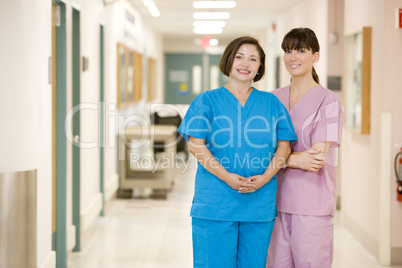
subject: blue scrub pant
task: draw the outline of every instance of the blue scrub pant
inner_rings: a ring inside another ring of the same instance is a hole
[[[266,258],[273,228],[275,221],[267,222],[240,222],[220,221],[208,220],[192,217],[192,224],[193,246],[193,258],[194,268],[266,268]]]

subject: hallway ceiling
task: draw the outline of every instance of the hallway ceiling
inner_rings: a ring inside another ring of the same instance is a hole
[[[222,34],[216,35],[207,35],[213,38],[233,38],[242,35],[251,35],[263,28],[271,25],[274,18],[284,10],[301,1],[299,0],[236,0],[237,4],[235,8],[229,9],[204,10],[193,8],[193,0],[153,0],[160,11],[160,17],[152,17],[147,9],[144,5],[142,0],[130,0],[134,7],[141,15],[145,24],[150,26],[154,31],[159,33],[168,38],[176,37],[181,38],[199,38],[206,35],[193,34],[193,12],[200,11],[229,11],[231,16],[227,21]]]

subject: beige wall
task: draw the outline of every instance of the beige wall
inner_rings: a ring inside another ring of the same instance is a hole
[[[402,112],[401,108],[402,92],[402,81],[401,77],[402,71],[402,29],[397,29],[394,27],[395,21],[395,8],[402,8],[402,1],[398,0],[385,0],[384,17],[384,46],[383,50],[384,62],[384,68],[382,72],[383,76],[384,93],[383,102],[383,111],[392,113],[392,159],[393,161],[397,152],[399,152],[402,145],[396,147],[396,144],[402,144],[402,127],[401,120]],[[396,202],[396,182],[395,184],[396,176],[392,171],[391,205],[392,223],[391,228],[392,234],[391,239],[392,247],[402,247],[402,232],[401,228],[402,224],[402,202]],[[392,163],[390,167],[393,171],[393,163]]]
[[[341,76],[343,69],[343,62],[341,56],[343,53],[343,38],[344,16],[344,0],[328,0],[328,34],[337,34],[337,42],[335,43],[328,42],[327,52],[328,56],[328,63],[327,68],[328,76]]]
[[[342,215],[345,223],[363,243],[368,250],[375,256],[380,257],[380,252],[392,246],[392,250],[399,250],[402,246],[402,208],[401,203],[397,203],[395,193],[396,186],[393,168],[393,159],[398,150],[393,144],[402,143],[402,128],[400,124],[400,102],[402,98],[401,83],[400,79],[402,71],[401,63],[402,57],[401,49],[402,45],[402,30],[394,28],[395,8],[401,8],[402,1],[356,0],[345,0],[345,23],[344,33],[348,34],[359,30],[364,26],[372,26],[371,97],[371,133],[367,135],[354,134],[346,130],[343,140],[342,169]],[[381,135],[381,117],[382,113],[390,113],[392,119],[391,127],[382,131],[392,132],[392,140],[384,143],[393,148],[382,148],[380,143]],[[391,223],[391,238],[383,237],[384,229],[388,229]],[[386,213],[391,206],[391,219],[380,218],[382,214]],[[380,153],[385,149],[392,153],[387,157],[381,158]],[[379,191],[385,185],[392,185],[383,191]],[[393,176],[389,177],[389,168]],[[391,259],[396,260],[395,253]],[[382,164],[386,172],[380,168]]]
[[[379,188],[380,190],[380,160],[378,156],[380,155],[380,114],[382,110],[382,94],[383,90],[381,73],[382,73],[383,60],[377,57],[375,51],[382,51],[382,25],[383,11],[382,1],[373,0],[368,2],[364,0],[357,1],[345,0],[345,27],[344,32],[347,34],[361,30],[363,26],[370,26],[373,28],[372,33],[372,67],[371,72],[372,76],[371,83],[371,133],[368,135],[355,134],[349,131],[345,131],[343,139],[342,170],[342,176],[343,180],[342,189],[342,213],[345,218],[345,223],[350,224],[350,228],[357,226],[360,228],[362,239],[364,232],[367,236],[366,244],[371,252],[378,256],[380,201]],[[373,20],[375,14],[381,18],[377,21]]]

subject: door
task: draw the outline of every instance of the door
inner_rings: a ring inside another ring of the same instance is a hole
[[[222,55],[194,54],[186,54],[168,53],[165,55],[166,69],[166,78],[165,103],[172,104],[189,104],[200,92],[220,87],[224,85],[228,82],[228,78],[219,71],[219,63]]]
[[[165,99],[165,103],[170,104],[190,104],[193,99],[201,92],[205,89],[202,77],[203,63],[203,54],[185,54],[167,53],[165,55],[166,71],[165,80],[166,78]]]
[[[56,252],[56,266],[59,268],[67,268],[66,256],[67,252],[66,225],[66,193],[67,139],[64,129],[64,121],[66,117],[66,31],[65,16],[66,8],[64,3],[57,1],[53,1],[52,8],[52,157],[52,188],[53,192],[52,196],[53,204],[52,227],[53,240],[52,247]]]
[[[72,251],[80,251],[81,238],[80,211],[80,148],[79,144],[80,140],[80,109],[77,108],[72,119],[73,149],[72,156],[72,176],[73,174],[72,183],[73,189],[72,196],[73,194],[72,203],[72,220],[76,230],[75,237],[76,244]],[[72,95],[73,103],[73,107],[78,108],[80,104],[80,76],[81,70],[80,57],[80,12],[73,8],[72,13],[72,63],[72,80],[73,90]]]

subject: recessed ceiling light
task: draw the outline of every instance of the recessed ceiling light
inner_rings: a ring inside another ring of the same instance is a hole
[[[194,21],[193,24],[193,26],[197,28],[198,27],[217,27],[222,28],[226,26],[226,23],[223,21]]]
[[[196,19],[214,19],[218,20],[223,19],[229,19],[230,17],[230,13],[228,12],[196,12],[194,13],[193,14],[193,18]]]
[[[236,2],[234,1],[194,1],[193,3],[193,7],[196,8],[233,8],[236,6]]]
[[[145,6],[146,6],[153,17],[159,17],[160,15],[160,13],[154,1],[152,0],[142,0],[144,5]]]
[[[213,46],[217,46],[219,44],[219,40],[217,39],[210,39],[209,42],[210,45]]]
[[[210,28],[212,27],[197,27],[193,29],[193,32],[196,34],[221,34],[223,32],[222,28],[216,27]]]

